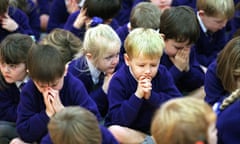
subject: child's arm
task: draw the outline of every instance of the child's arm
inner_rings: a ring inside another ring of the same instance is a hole
[[[1,24],[3,29],[4,29],[10,32],[13,32],[17,30],[19,26],[16,21],[9,16],[7,12],[5,15],[5,18],[2,19],[2,23]]]

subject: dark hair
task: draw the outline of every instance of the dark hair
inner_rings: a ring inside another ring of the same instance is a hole
[[[30,36],[23,34],[17,33],[13,33],[15,34],[11,34],[5,37],[1,43],[0,48],[0,61],[1,63],[12,64],[26,63],[27,59],[27,55],[31,47],[33,47],[35,43],[34,42]],[[0,83],[0,88],[2,89],[7,88],[7,84],[1,74]]]
[[[114,17],[119,11],[121,7],[121,0],[86,0],[84,3],[83,8],[86,8],[87,10],[86,14],[87,16],[92,18],[95,17],[99,17],[103,19],[104,20],[110,19]]]
[[[184,42],[188,40],[189,40],[189,44],[195,43],[199,37],[200,33],[199,26],[196,15],[191,7],[187,6],[178,6],[176,7],[172,7],[169,9],[167,9],[162,13],[161,18],[160,29],[160,33],[162,33],[165,35],[165,39],[173,39],[177,41],[178,42]]]
[[[47,83],[55,81],[57,79],[62,77],[64,73],[65,69],[65,64],[61,55],[59,51],[54,47],[50,45],[37,45],[31,49],[28,56],[27,62],[27,66],[29,71],[29,75],[33,80],[45,83]]]
[[[4,14],[6,11],[7,13],[7,11],[9,4],[9,0],[0,0],[0,15]]]
[[[34,44],[34,42],[30,36],[24,34],[16,33],[15,34],[11,34],[6,37],[5,38],[1,43],[0,48],[0,61],[5,63],[8,64],[13,64],[26,63],[27,58],[27,54],[29,50]]]

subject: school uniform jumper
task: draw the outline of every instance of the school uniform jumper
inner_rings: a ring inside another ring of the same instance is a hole
[[[92,99],[94,100],[98,107],[99,111],[103,117],[107,114],[108,108],[108,101],[107,96],[103,90],[102,88],[103,80],[104,79],[99,79],[99,82],[96,84],[94,84],[92,78],[85,56],[83,56],[79,58],[74,60],[69,64],[68,71],[74,75],[76,77],[82,81]]]
[[[47,134],[47,125],[49,121],[49,117],[47,115],[45,111],[46,108],[44,102],[43,95],[39,92],[37,88],[34,84],[32,80],[29,80],[29,81],[24,87],[20,95],[20,102],[18,108],[17,130],[21,138],[26,142],[35,142],[35,141],[39,142],[42,138],[44,136]],[[84,86],[81,81],[77,79],[69,73],[64,77],[64,83],[63,87],[60,91],[59,97],[60,96],[61,103],[65,106],[71,106],[76,105],[81,106],[89,110],[95,114],[98,119],[100,118],[100,115],[97,109],[97,106],[89,96]]]
[[[206,95],[204,99],[208,104],[213,105],[217,102],[222,102],[222,101],[227,95],[228,97],[230,93],[225,90],[224,89],[224,88],[221,81],[218,77],[216,73],[217,65],[217,64],[216,60],[210,64],[206,73],[205,78],[204,87]]]
[[[203,71],[200,66],[200,65],[196,59],[195,51],[193,47],[192,46],[190,53],[189,67],[189,71],[187,72],[181,72],[172,62],[169,58],[169,56],[165,53],[164,52],[160,62],[163,65],[167,68],[173,77],[174,80],[176,85],[181,92],[190,92],[202,86],[203,86],[204,82],[205,75]]]
[[[128,66],[123,65],[115,74],[112,78],[109,87],[108,95],[109,105],[109,112],[105,121],[105,126],[115,125],[119,125],[124,126],[147,133],[149,134],[151,121],[153,115],[156,109],[164,102],[170,99],[182,96],[176,87],[170,74],[167,69],[163,66],[159,66],[159,69],[156,75],[152,80],[152,89],[150,98],[147,100],[143,99],[139,99],[135,94],[137,87],[138,83],[132,75],[130,71]]]

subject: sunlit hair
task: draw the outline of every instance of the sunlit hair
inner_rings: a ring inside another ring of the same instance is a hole
[[[152,59],[157,58],[161,59],[159,58],[162,56],[164,47],[164,42],[162,38],[158,32],[152,29],[138,28],[136,28],[129,33],[125,41],[124,45],[126,53],[130,59],[132,58],[136,58],[140,55],[142,54],[144,57]]]
[[[130,17],[131,28],[133,29],[139,27],[147,28],[151,28],[156,30],[159,29],[160,25],[160,20],[161,12],[157,6],[152,3],[148,2],[140,2],[133,8],[131,12]]]
[[[220,80],[225,90],[226,90],[230,93],[236,89],[237,89],[237,78],[239,78],[240,76],[240,38],[239,36],[234,38],[230,41],[227,44],[224,48],[219,54],[217,58],[217,66],[216,73]]]
[[[29,75],[34,81],[44,83],[50,83],[55,82],[55,81],[63,76],[65,71],[65,64],[62,58],[61,54],[58,50],[58,49],[50,45],[37,45],[33,47],[32,47],[28,55],[27,64],[28,69],[29,71]]]
[[[164,11],[161,16],[160,31],[160,33],[164,34],[165,38],[164,36],[164,40],[173,39],[177,42],[188,42],[188,44],[192,44],[196,42],[198,40],[200,33],[199,26],[198,22],[197,17],[192,8],[188,6],[179,6],[175,7],[172,7],[168,9],[164,10]]]
[[[202,141],[203,143],[207,144],[208,136],[208,129],[211,124],[215,123],[216,119],[216,116],[211,107],[202,100],[194,98],[188,97],[178,98],[170,100],[163,104],[156,112],[151,125],[151,132],[157,144],[194,144],[198,141]]]
[[[235,8],[233,0],[197,0],[197,4],[196,5],[198,10],[203,10],[207,16],[223,18],[229,19],[233,17]]]
[[[91,54],[93,58],[93,62],[95,66],[98,65],[99,59],[101,59],[106,51],[108,51],[112,49],[116,49],[117,48],[120,52],[121,41],[117,34],[116,33],[109,25],[103,24],[99,24],[98,26],[91,28],[89,28],[86,32],[83,43],[83,55],[85,55],[88,53],[90,53]]]
[[[61,53],[65,63],[69,62],[70,61],[74,58],[77,53],[81,51],[83,44],[81,40],[72,33],[66,30],[57,28],[53,30],[52,30],[47,36],[42,39],[41,44],[46,44],[51,45],[57,48]]]
[[[61,111],[55,114],[50,120],[49,125],[48,123],[48,128],[51,139],[52,140],[54,144],[101,144],[102,139],[101,136],[101,132],[96,117],[89,111],[83,108],[78,106],[74,107],[73,106],[71,107],[67,107],[65,108]]]

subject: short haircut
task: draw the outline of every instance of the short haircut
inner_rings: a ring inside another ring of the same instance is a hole
[[[235,9],[234,2],[233,0],[197,0],[197,2],[196,6],[198,11],[201,10],[203,10],[207,16],[218,17],[229,19],[233,17]]]
[[[57,48],[54,47],[50,45],[37,45],[33,47],[32,47],[29,53],[27,61],[27,65],[29,72],[29,76],[35,81],[45,83],[50,83],[60,78],[64,75],[65,69],[65,64],[60,53]]]
[[[147,28],[151,28],[156,30],[159,29],[160,25],[160,20],[161,12],[159,8],[155,5],[149,2],[140,2],[133,8],[131,12],[130,17],[131,28],[133,29],[139,27]]]
[[[202,141],[203,143],[207,143],[208,137],[208,129],[211,124],[216,122],[216,116],[211,107],[206,103],[202,100],[194,98],[188,97],[178,98],[170,100],[163,104],[156,112],[151,125],[151,132],[157,144],[194,144],[198,141]]]
[[[226,90],[231,93],[232,92],[237,88],[237,83],[236,78],[239,78],[240,76],[240,36],[233,38],[232,40],[228,42],[224,48],[219,54],[217,58],[217,66],[216,73],[219,78],[220,79],[225,90]]]
[[[124,44],[125,49],[126,53],[130,59],[132,58],[136,58],[141,54],[147,58],[151,58],[149,59],[155,58],[159,58],[162,56],[164,47],[164,42],[162,38],[158,32],[152,29],[138,28],[136,28],[130,32],[127,37]]]
[[[168,9],[167,9],[162,13],[161,18],[160,29],[160,33],[162,33],[165,35],[165,39],[173,39],[178,42],[187,42],[190,44],[194,43],[198,40],[200,33],[199,26],[196,15],[191,7],[187,6],[179,6],[175,7],[172,7]]]
[[[83,45],[82,40],[79,39],[79,38],[69,31],[62,29],[57,28],[53,30],[47,35],[47,36],[42,39],[41,44],[48,44],[53,46],[57,48],[61,53],[65,63],[66,63],[72,60],[75,56],[81,50]]]
[[[84,6],[82,7],[87,9],[86,15],[91,18],[96,16],[102,18],[104,20],[110,19],[116,16],[119,11],[121,8],[121,0],[86,0],[83,5]]]
[[[109,25],[105,24],[99,24],[99,25],[95,27],[89,28],[86,32],[83,43],[83,54],[91,53],[94,59],[93,62],[96,66],[100,58],[102,58],[104,53],[110,49],[120,48],[119,49],[120,52],[121,41],[119,37],[116,33]]]
[[[101,136],[101,132],[96,117],[89,111],[81,107],[77,106],[73,107],[66,107],[61,111],[57,113],[51,118],[49,123],[48,125],[48,129],[51,139],[52,140],[54,144],[100,144],[102,140]]]
[[[7,12],[9,5],[9,0],[1,0],[0,3],[0,15],[2,15]]]
[[[4,38],[0,45],[0,61],[5,63],[8,64],[13,64],[26,63],[27,61],[27,55],[31,47],[33,47],[35,43],[31,37],[27,35],[18,33],[14,33],[9,35]]]

